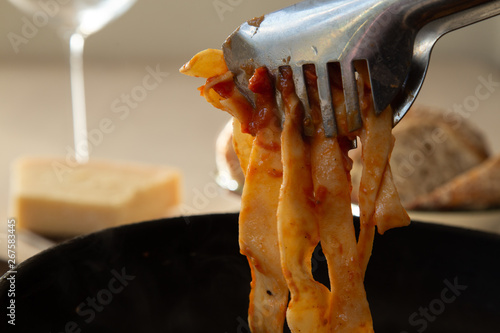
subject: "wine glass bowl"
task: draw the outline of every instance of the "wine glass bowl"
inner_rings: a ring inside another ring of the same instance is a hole
[[[83,55],[85,38],[101,29],[106,25],[123,14],[134,4],[137,0],[73,0],[46,2],[42,2],[38,0],[8,0],[17,8],[28,14],[34,15],[38,12],[44,12],[50,17],[49,22],[56,30],[61,38],[69,45],[70,57],[71,92],[73,119],[73,126],[75,153],[75,159],[80,163],[86,163],[89,158],[86,119],[86,111],[83,66]]]
[[[45,11],[50,17],[49,23],[56,28],[59,33],[68,38],[73,33],[79,33],[85,37],[90,35],[100,30],[106,25],[126,12],[137,0],[72,0],[61,3],[54,1],[50,8],[47,4],[43,9],[38,0],[9,0],[12,4],[26,13],[34,14],[38,11]]]

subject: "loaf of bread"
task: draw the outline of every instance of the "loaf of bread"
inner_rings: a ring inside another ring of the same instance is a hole
[[[488,146],[481,132],[465,119],[444,111],[414,105],[402,121],[394,128],[393,133],[396,139],[390,164],[396,186],[402,202],[405,208],[412,209],[422,208],[425,201],[428,208],[431,208],[425,198],[432,192],[470,170],[481,165],[489,156]],[[357,203],[357,192],[361,175],[361,149],[357,149],[352,152],[353,164],[352,178],[353,182],[353,189],[352,200]],[[438,207],[437,203],[432,209],[443,209],[448,207],[442,206]],[[477,208],[485,204],[476,203]]]
[[[426,195],[418,198],[407,208],[417,210],[465,210],[463,209],[474,210],[485,209],[500,206],[500,154],[486,161],[466,172],[460,175]]]

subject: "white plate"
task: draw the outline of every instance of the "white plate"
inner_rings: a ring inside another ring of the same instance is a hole
[[[450,212],[424,211],[409,211],[408,214],[412,220],[417,221],[441,224],[450,226],[454,226],[489,232],[500,233],[500,209],[493,210],[470,211]],[[359,216],[359,207],[352,203],[352,208],[354,216]]]
[[[496,209],[497,210],[468,211],[455,212],[409,211],[409,214],[412,219],[417,221],[438,223],[451,226],[457,226],[472,229],[498,233],[500,234],[500,210]]]

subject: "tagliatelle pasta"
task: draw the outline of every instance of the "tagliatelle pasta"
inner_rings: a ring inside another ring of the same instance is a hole
[[[265,68],[256,68],[248,86],[257,97],[254,108],[234,85],[232,73],[228,71],[220,50],[206,50],[197,55],[180,70],[184,74],[207,78],[206,84],[200,88],[202,95],[214,106],[230,113],[234,118],[234,143],[245,177],[239,225],[240,252],[247,256],[252,274],[249,314],[249,326],[253,332],[282,332],[285,319],[292,332],[373,332],[371,315],[363,283],[365,270],[370,257],[376,225],[380,234],[391,228],[407,225],[410,219],[402,207],[394,186],[388,161],[393,143],[392,130],[392,113],[389,107],[376,117],[373,106],[366,64],[356,64],[359,75],[358,87],[363,124],[361,129],[353,133],[347,132],[345,122],[345,106],[339,69],[334,66],[330,68],[330,83],[339,134],[335,137],[326,137],[323,130],[314,66],[305,66],[304,70],[312,112],[313,134],[309,136],[304,135],[304,108],[295,93],[291,70],[286,66],[281,68],[277,77],[272,77]],[[360,235],[356,240],[350,199],[351,186],[350,175],[351,162],[347,152],[358,135],[362,143],[364,168],[360,188]],[[326,286],[315,280],[312,274],[311,257],[315,248],[320,242],[328,264],[330,285]],[[275,92],[277,88],[280,92],[285,113],[283,125],[278,115]]]

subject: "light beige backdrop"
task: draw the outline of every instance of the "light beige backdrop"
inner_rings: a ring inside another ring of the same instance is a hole
[[[185,174],[183,210],[187,214],[200,214],[209,212],[236,211],[239,206],[238,198],[219,189],[214,182],[215,160],[215,138],[230,117],[208,105],[199,95],[196,89],[204,80],[181,76],[177,69],[196,52],[206,48],[219,48],[224,39],[243,21],[294,3],[290,0],[139,0],[129,12],[88,39],[85,52],[85,67],[89,130],[97,130],[102,119],[109,119],[114,125],[113,131],[97,137],[90,157],[170,165],[181,167]],[[22,35],[23,25],[34,18],[20,12],[6,0],[0,0],[0,229],[7,217],[10,165],[15,158],[24,155],[42,155],[65,157],[72,148],[72,137],[67,50],[50,26],[43,26],[16,51],[9,39],[13,34]],[[433,53],[430,70],[421,93],[416,101],[450,110],[471,100],[482,79],[490,79],[500,85],[500,19],[494,18],[448,35],[439,41]],[[463,115],[483,128],[495,152],[500,152],[500,133],[498,127],[500,116],[500,86],[494,86],[489,98],[480,102],[475,109]],[[158,73],[157,86],[135,102],[127,114],[117,113],[113,106],[123,102],[124,97],[140,90],[144,79],[152,71]],[[39,0],[45,2],[58,0]]]

